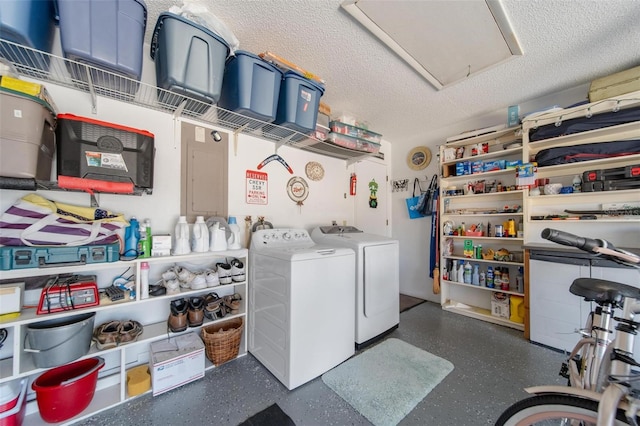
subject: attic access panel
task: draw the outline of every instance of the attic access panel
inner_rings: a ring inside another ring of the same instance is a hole
[[[426,1],[404,0],[346,0],[341,6],[439,90],[514,57],[522,55],[522,51],[502,6],[499,0],[474,0],[462,1],[434,0]]]

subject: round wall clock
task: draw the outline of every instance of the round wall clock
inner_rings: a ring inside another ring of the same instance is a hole
[[[290,198],[294,201],[299,205],[302,205],[304,200],[308,197],[309,192],[309,188],[307,183],[302,177],[294,176],[288,181],[287,186],[287,192]]]
[[[432,156],[430,149],[424,146],[420,146],[412,149],[409,153],[407,157],[407,163],[409,167],[413,170],[421,170],[425,168],[429,165]]]

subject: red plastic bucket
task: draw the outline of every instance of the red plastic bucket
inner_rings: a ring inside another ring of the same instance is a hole
[[[93,398],[98,376],[98,372],[104,365],[104,358],[96,357],[78,361],[49,370],[38,377],[32,384],[32,388],[35,392],[40,414],[43,420],[51,423],[60,422],[71,418],[83,411],[90,403]]]

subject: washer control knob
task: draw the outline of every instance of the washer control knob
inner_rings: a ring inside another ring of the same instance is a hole
[[[291,240],[291,234],[288,232],[284,232],[282,235],[283,240],[287,241]]]

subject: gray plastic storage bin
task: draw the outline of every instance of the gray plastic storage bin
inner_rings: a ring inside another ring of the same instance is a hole
[[[55,137],[54,133],[56,121],[51,107],[39,98],[0,87],[0,175],[5,177],[30,178],[47,181],[51,180],[51,170],[55,147]]]
[[[317,116],[320,99],[324,92],[324,87],[306,78],[297,72],[291,71],[287,71],[284,75],[280,90],[278,105],[277,115],[274,123],[287,128],[306,134],[315,131],[317,120]]]
[[[226,42],[222,38],[206,28],[175,14],[165,12],[159,16],[154,31],[150,54],[155,63],[157,86],[175,93],[177,95],[167,95],[162,92],[159,101],[168,106],[177,106],[183,101],[185,96],[198,100],[207,104],[217,103],[220,97],[225,65],[230,49]],[[198,106],[189,104],[185,107],[189,110],[196,110]],[[201,113],[205,111],[196,111]]]
[[[227,61],[225,69],[221,95],[217,106],[221,107],[255,119],[270,123],[275,119],[276,115],[281,82],[283,73],[275,66],[263,60],[259,56],[243,51],[236,51],[235,56],[231,56]]]
[[[60,24],[60,33],[62,49],[66,58],[139,81],[141,77],[144,39],[147,14],[146,3],[142,0],[119,0],[115,1],[93,0],[57,0]],[[92,79],[98,84],[112,89],[135,93],[138,84],[110,79],[101,72],[92,70]],[[74,78],[83,81],[87,80],[85,67],[70,65],[69,70]]]
[[[15,43],[48,53],[52,50],[55,25],[54,0],[0,0],[0,38]],[[28,67],[47,71],[49,64],[49,57],[27,49],[2,42],[0,46],[0,56]],[[39,76],[36,71],[35,76]]]

